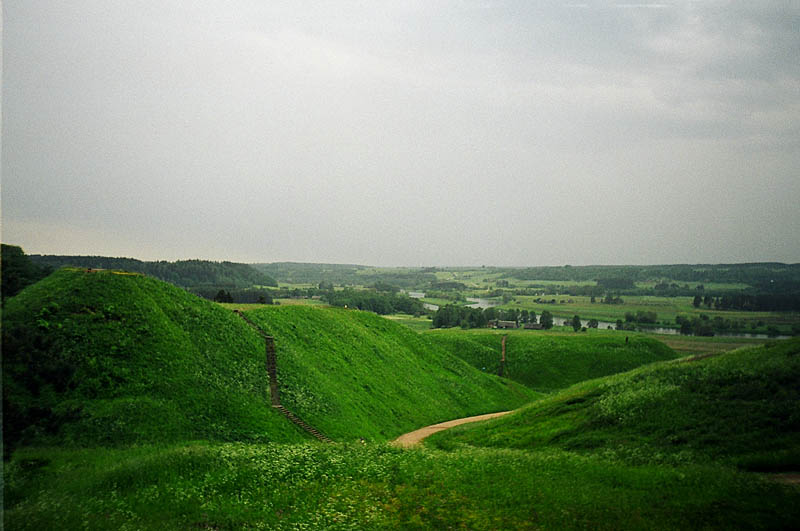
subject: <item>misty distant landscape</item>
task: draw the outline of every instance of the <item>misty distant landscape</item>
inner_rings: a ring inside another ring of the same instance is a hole
[[[494,0],[423,2],[232,2],[10,0],[2,4],[2,244],[0,250],[2,325],[2,529],[66,530],[623,529],[795,529],[800,518],[800,62],[799,5],[775,2],[525,2]]]

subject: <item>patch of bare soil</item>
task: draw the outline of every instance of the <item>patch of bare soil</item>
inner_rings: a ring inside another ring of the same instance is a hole
[[[402,447],[409,447],[418,444],[424,439],[434,433],[462,424],[490,419],[502,416],[511,413],[512,411],[499,412],[481,415],[451,420],[421,428],[417,430],[402,435],[393,441],[392,444]]]

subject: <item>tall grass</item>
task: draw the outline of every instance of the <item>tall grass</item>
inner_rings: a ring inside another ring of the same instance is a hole
[[[463,426],[429,437],[429,443],[441,448],[456,448],[462,445],[527,449],[555,448],[587,454],[619,458],[631,463],[671,463],[721,461],[754,470],[800,470],[800,370],[800,339],[750,348],[695,361],[679,360],[650,365],[630,372],[578,384],[531,405],[514,414],[477,426]]]
[[[122,450],[29,450],[20,453],[7,469],[5,524],[11,529],[316,529],[531,529],[542,528],[569,529],[721,529],[790,528],[800,516],[797,491],[719,465],[639,466],[561,451],[524,452],[515,450],[465,449],[454,452],[397,449],[383,445],[280,445],[192,443],[167,447],[139,447]]]

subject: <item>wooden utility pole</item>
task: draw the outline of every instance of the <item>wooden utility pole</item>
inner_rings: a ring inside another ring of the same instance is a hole
[[[503,378],[504,375],[504,370],[506,359],[506,343],[507,335],[503,335],[501,344],[502,346],[502,353],[498,375]]]

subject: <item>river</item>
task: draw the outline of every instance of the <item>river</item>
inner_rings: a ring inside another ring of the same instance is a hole
[[[410,291],[406,293],[410,298],[421,299],[425,298],[425,292]],[[423,307],[428,310],[435,311],[439,309],[439,305],[423,302]]]

